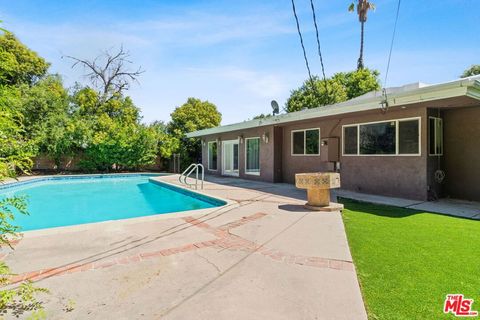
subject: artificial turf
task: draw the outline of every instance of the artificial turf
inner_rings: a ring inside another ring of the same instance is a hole
[[[371,204],[344,199],[339,199],[345,206],[343,217],[350,248],[357,272],[369,319],[445,319],[456,318],[452,315],[444,315],[443,310],[445,296],[450,293],[462,293],[467,298],[475,299],[472,309],[480,311],[480,221],[465,219],[395,207]]]

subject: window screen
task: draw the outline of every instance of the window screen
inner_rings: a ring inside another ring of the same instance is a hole
[[[399,121],[399,140],[398,138],[399,146],[399,154],[419,154],[419,120],[417,119],[415,120]]]
[[[217,170],[217,143],[215,142],[209,142],[208,145],[208,169],[211,170]]]
[[[320,150],[320,146],[319,142],[320,138],[320,133],[319,129],[306,129],[308,130],[296,131],[292,132],[292,145],[293,143],[292,152],[295,155],[318,155]]]
[[[344,154],[353,155],[351,154],[356,155],[358,152],[358,128],[357,126],[354,126],[350,127],[344,127]]]
[[[360,154],[396,154],[396,121],[390,121],[388,122],[376,123],[372,124],[360,125]]]
[[[260,139],[258,138],[253,138],[249,139],[246,139],[246,172],[249,173],[259,173],[260,171]]]
[[[303,131],[296,131],[298,132],[293,132],[293,154],[299,155],[297,154],[299,154],[303,155],[305,150],[304,148],[305,136],[305,132]]]

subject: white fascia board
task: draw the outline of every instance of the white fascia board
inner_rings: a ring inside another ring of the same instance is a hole
[[[262,119],[257,119],[234,124],[196,131],[186,134],[190,138],[248,129],[263,126],[273,125],[337,115],[379,109],[383,96],[374,97],[362,99],[354,99],[332,105],[309,109],[285,114]],[[455,97],[462,96],[469,96],[473,98],[480,99],[480,76],[475,76],[444,83],[427,86],[409,91],[392,94],[387,95],[389,106],[391,107]]]
[[[467,89],[467,96],[480,100],[480,80],[477,80],[472,86]]]

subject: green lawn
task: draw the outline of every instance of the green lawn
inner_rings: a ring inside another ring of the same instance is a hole
[[[465,297],[475,299],[472,309],[480,311],[480,221],[476,221],[394,207],[370,204],[341,199],[345,207],[343,217],[350,248],[357,271],[368,314],[370,319],[434,319],[455,318],[443,314],[443,304],[446,293],[463,293]]]

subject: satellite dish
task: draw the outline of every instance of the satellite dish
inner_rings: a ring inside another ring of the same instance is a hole
[[[278,101],[273,100],[271,101],[272,113],[274,115],[279,114],[279,106],[277,102]]]

